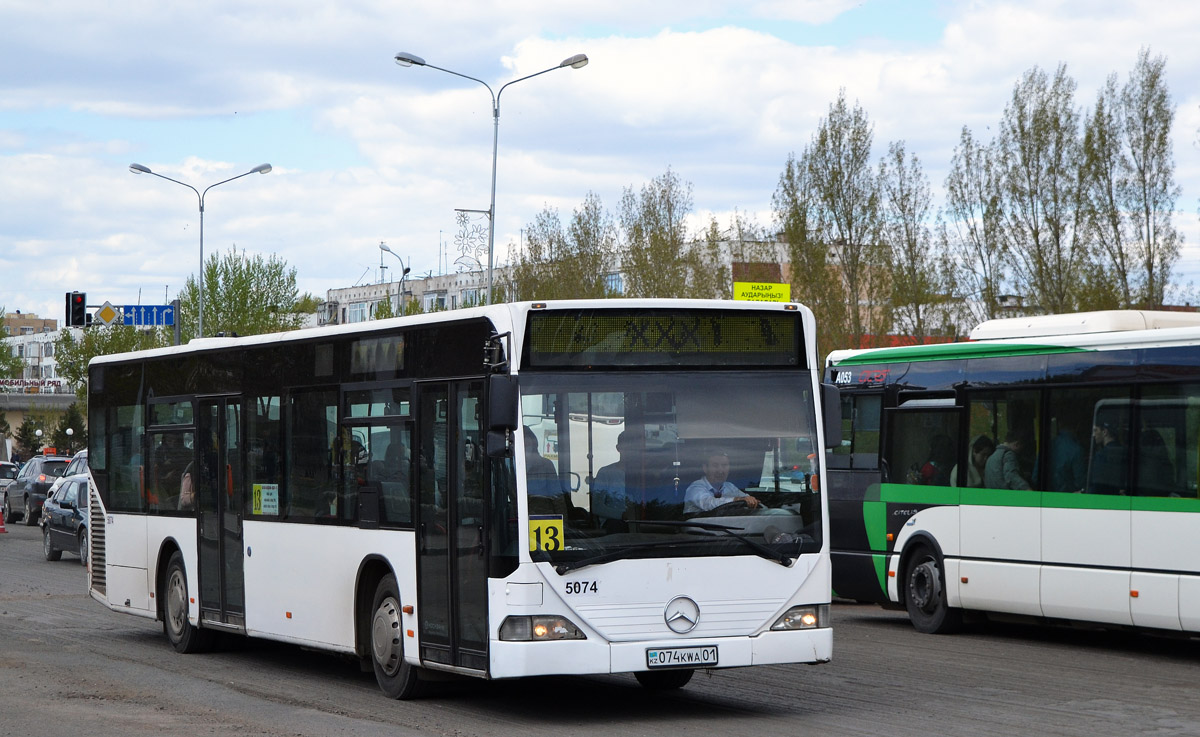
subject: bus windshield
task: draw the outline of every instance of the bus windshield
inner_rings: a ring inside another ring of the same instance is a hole
[[[820,550],[821,508],[817,479],[819,464],[813,398],[802,373],[782,372],[662,372],[527,374],[521,378],[525,470],[529,503],[531,556],[569,567],[584,560],[600,562],[625,557],[732,555],[760,555],[787,564],[798,554]]]

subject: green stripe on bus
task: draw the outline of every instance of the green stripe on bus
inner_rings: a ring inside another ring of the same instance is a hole
[[[880,496],[884,503],[935,506],[969,505],[974,506],[1037,507],[1056,509],[1126,510],[1143,511],[1200,513],[1200,499],[1193,497],[1134,497],[1118,495],[969,488],[917,486],[884,483],[880,485]],[[871,534],[874,525],[868,523],[868,539],[873,543],[878,543],[887,532],[881,532],[878,538]],[[886,523],[886,510],[875,512],[880,524]]]
[[[872,350],[843,359],[836,364],[837,367],[860,365],[944,360],[955,359],[1021,356],[1087,352],[1092,349],[1050,345],[1022,344],[999,344],[977,341],[972,342],[933,344]]]

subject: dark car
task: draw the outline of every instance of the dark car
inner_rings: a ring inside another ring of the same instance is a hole
[[[3,508],[3,515],[5,523],[11,523],[23,518],[25,525],[31,526],[36,523],[48,491],[56,479],[63,474],[70,459],[62,457],[34,456],[23,466],[17,478],[6,490]]]
[[[88,534],[87,521],[88,475],[84,473],[66,477],[50,497],[44,501],[41,517],[45,558],[50,561],[60,560],[63,551],[77,553],[85,566],[88,560]]]

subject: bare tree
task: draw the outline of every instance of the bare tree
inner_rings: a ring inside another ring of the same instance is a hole
[[[822,355],[835,348],[845,348],[851,345],[848,324],[848,306],[839,271],[832,261],[829,247],[819,239],[817,231],[817,192],[809,173],[807,147],[798,160],[794,154],[789,155],[772,200],[775,219],[791,271],[790,277],[793,299],[812,308],[818,329],[818,355]]]
[[[1129,202],[1136,242],[1135,250],[1143,269],[1139,303],[1149,307],[1162,305],[1174,264],[1178,261],[1183,238],[1173,226],[1172,215],[1180,190],[1174,179],[1173,149],[1170,135],[1174,111],[1165,77],[1166,58],[1162,56],[1151,58],[1149,50],[1143,47],[1121,95],[1125,142],[1128,147],[1131,170],[1125,199]]]
[[[991,144],[979,144],[964,125],[954,153],[945,185],[945,211],[941,229],[941,239],[946,249],[955,259],[959,290],[970,322],[975,323],[998,317],[1003,283],[1004,244],[1001,236],[1002,212],[1002,198]]]
[[[1052,80],[1037,66],[1028,71],[1016,85],[1003,117],[997,147],[1004,199],[1004,226],[1002,231],[1016,286],[1042,311],[1056,313],[1073,311],[1077,306],[1080,281],[1087,269],[1089,254],[1081,223],[1081,149],[1079,137],[1079,113],[1074,104],[1075,81],[1067,74],[1066,66],[1060,64]]]
[[[887,303],[888,282],[883,250],[879,243],[878,191],[876,177],[870,162],[873,128],[861,106],[847,107],[844,88],[820,123],[805,157],[808,180],[814,188],[815,239],[832,247],[848,297],[850,333],[856,348],[870,331],[878,340],[889,328],[890,314],[879,306]]]
[[[929,222],[932,212],[932,195],[929,182],[916,155],[907,153],[904,141],[890,143],[886,156],[879,165],[879,184],[881,197],[882,241],[886,248],[892,283],[891,299],[896,329],[902,334],[915,336],[920,343],[933,332],[944,332],[947,324],[946,313],[950,269],[946,258],[934,246]]]

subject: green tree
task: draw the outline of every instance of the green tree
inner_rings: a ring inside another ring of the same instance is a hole
[[[55,353],[58,375],[75,387],[77,396],[81,399],[86,399],[87,370],[89,361],[98,356],[163,347],[171,344],[173,340],[172,330],[162,328],[150,329],[121,325],[102,326],[95,325],[82,331],[81,337],[77,339],[71,331],[63,330],[55,342]]]
[[[297,298],[292,311],[300,315],[307,315],[316,313],[324,300],[310,293],[306,292]]]
[[[636,194],[631,187],[625,189],[621,200],[619,220],[622,243],[621,263],[625,279],[626,296],[646,298],[709,298],[718,296],[709,290],[708,274],[720,266],[713,261],[709,246],[692,242],[685,221],[692,208],[692,187],[669,168],[666,173],[654,179]]]
[[[297,329],[304,318],[295,311],[298,295],[296,283],[296,269],[274,255],[267,258],[257,254],[251,255],[232,246],[226,253],[213,255],[206,261],[204,272],[204,330],[206,337],[222,333],[244,336]],[[179,295],[182,340],[186,342],[195,337],[198,309],[198,294],[195,278],[189,277]]]
[[[860,105],[848,106],[843,88],[825,118],[821,120],[807,153],[808,179],[814,188],[815,226],[816,240],[832,248],[848,297],[850,333],[853,347],[859,347],[869,333],[879,340],[890,327],[890,313],[886,308],[889,287],[885,251],[879,242],[879,199],[877,179],[870,161],[873,136],[873,127]]]
[[[995,164],[993,146],[976,141],[965,125],[953,155],[945,184],[945,210],[940,229],[940,239],[946,252],[954,259],[957,288],[969,322],[976,323],[999,317],[1005,257],[1004,243],[1001,234],[1003,209],[998,170]]]
[[[794,154],[789,155],[772,200],[775,221],[790,265],[790,282],[793,300],[806,304],[814,313],[818,335],[818,356],[824,356],[832,349],[852,346],[848,323],[848,305],[840,275],[830,256],[829,248],[819,238],[816,227],[818,194],[811,178],[807,161],[810,153],[807,147],[798,160]]]
[[[88,438],[86,423],[78,402],[74,402],[59,417],[50,435],[51,442],[62,454],[71,453],[87,446]],[[72,429],[72,435],[66,434],[68,429]]]
[[[1080,300],[1083,277],[1088,274],[1090,254],[1082,225],[1081,156],[1079,113],[1074,104],[1075,81],[1067,74],[1066,66],[1060,64],[1052,79],[1036,65],[1017,82],[1003,116],[997,146],[1004,201],[1003,235],[1015,285],[1037,309],[1049,313],[1074,312]]]
[[[397,316],[397,312],[393,304],[393,297],[389,294],[386,298],[381,300],[373,305],[372,312],[372,319],[379,320],[391,318]],[[399,299],[398,295],[395,299]]]
[[[43,440],[47,440],[44,429],[49,425],[43,415],[33,412],[27,412],[22,423],[15,434],[15,440],[23,458],[27,459],[39,453],[43,444]],[[44,433],[41,437],[36,436],[39,429]]]

